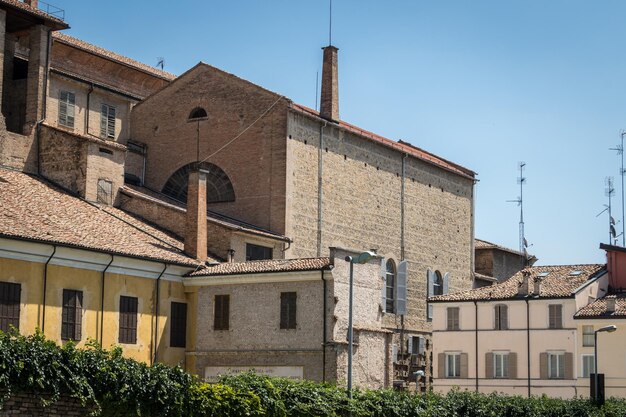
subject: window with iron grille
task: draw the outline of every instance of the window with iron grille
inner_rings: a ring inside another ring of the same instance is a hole
[[[138,297],[120,296],[119,323],[119,343],[131,344],[135,344],[137,340]]]
[[[496,305],[494,309],[495,319],[495,330],[504,330],[508,329],[508,305]]]
[[[60,91],[59,98],[59,117],[58,121],[59,125],[65,126],[70,128],[74,128],[75,112],[75,94],[71,92],[67,91]]]
[[[447,310],[447,330],[459,330],[459,307],[448,307]]]
[[[273,259],[273,251],[271,247],[266,247],[258,245],[248,243],[246,246],[246,261],[262,260]]]
[[[186,335],[187,313],[187,303],[171,302],[171,309],[170,344],[171,347],[186,347]]]
[[[229,295],[215,295],[214,312],[214,330],[229,330]]]
[[[101,109],[100,132],[100,136],[105,139],[114,139],[115,137],[116,114],[116,110],[113,106],[106,104],[102,104]]]
[[[99,179],[97,187],[97,202],[103,204],[112,205],[112,182],[105,179]]]
[[[555,305],[549,305],[549,329],[558,329],[562,328],[562,305],[557,304]]]
[[[19,330],[20,306],[21,284],[5,282],[0,282],[0,331],[8,332],[12,326],[13,327]]]
[[[584,325],[582,326],[583,334],[583,346],[588,347],[592,347],[595,345],[594,334],[594,326],[592,325]]]
[[[280,325],[280,329],[296,329],[297,325],[296,322],[296,308],[297,292],[281,292]]]
[[[83,291],[64,289],[63,292],[62,317],[61,340],[69,340],[80,341],[82,337],[82,317]]]

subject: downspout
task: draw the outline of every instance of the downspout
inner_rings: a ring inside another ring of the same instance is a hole
[[[100,345],[103,346],[103,334],[104,312],[104,303],[105,295],[104,297],[105,283],[105,275],[107,271],[112,263],[114,259],[114,255],[111,255],[111,259],[101,274],[101,298],[100,333]]]
[[[47,275],[49,262],[51,261],[55,254],[57,249],[57,245],[53,245],[53,251],[52,253],[46,262],[44,267],[43,282],[43,286],[42,309],[42,321],[41,332],[44,333],[45,329],[46,304],[47,280]]]
[[[318,158],[318,203],[317,238],[317,257],[321,256],[322,234],[322,229],[323,217],[322,210],[323,206],[322,202],[323,194],[322,188],[323,184],[323,163],[322,159],[323,155],[323,144],[324,146],[323,133],[324,129],[327,125],[327,121],[324,121],[324,126],[320,125],[319,139]]]
[[[155,310],[154,331],[153,329],[154,341],[153,348],[151,349],[154,352],[152,358],[151,365],[157,362],[158,356],[158,330],[160,306],[160,283],[161,279],[167,268],[167,264],[165,262],[163,269],[157,278],[156,283],[156,293]]]
[[[89,91],[87,95],[86,105],[85,120],[85,129],[84,134],[89,135],[89,131],[90,111],[90,97],[94,90],[94,83],[90,83],[90,87]]]
[[[40,126],[42,122],[46,119],[47,110],[46,108],[47,104],[49,69],[50,61],[50,52],[52,44],[52,40],[51,31],[48,31],[47,36],[47,41],[46,60],[44,76],[43,82],[42,101],[42,112],[41,119],[36,123],[35,130],[35,136],[37,152],[37,175],[41,176],[41,166],[40,159],[41,151]],[[45,306],[44,309],[45,312]]]
[[[478,370],[479,372],[478,361],[479,348],[478,339],[478,316],[477,301],[474,301],[475,309],[475,391],[479,393],[479,385]]]
[[[531,395],[531,377],[530,373],[531,369],[530,361],[531,357],[530,350],[530,325],[529,318],[530,320],[529,309],[529,302],[528,298],[525,298],[526,305],[527,333],[527,376],[528,396],[530,399]]]
[[[323,315],[322,342],[322,381],[326,383],[326,356],[327,334],[326,330],[327,324],[327,282],[324,276],[324,271],[325,270],[321,269],[321,278],[323,282]]]
[[[402,157],[401,188],[401,249],[401,260],[405,260],[405,170],[406,166],[405,162],[407,155],[405,152]]]

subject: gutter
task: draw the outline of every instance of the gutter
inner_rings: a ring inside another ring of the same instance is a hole
[[[84,133],[85,135],[89,135],[89,131],[90,111],[90,97],[94,90],[94,83],[90,83],[90,88],[87,95],[86,105],[85,120],[85,126]]]
[[[323,159],[323,144],[324,146],[323,133],[324,130],[327,126],[328,122],[323,119],[324,123],[323,127],[320,123],[319,137],[318,160],[318,201],[317,208],[318,212],[317,225],[317,257],[321,256],[322,235],[323,213],[322,214],[323,205],[322,201],[323,195]]]
[[[101,274],[101,303],[100,326],[100,345],[103,346],[103,335],[104,313],[104,302],[105,276],[106,272],[112,263],[114,259],[114,255],[111,255],[111,259],[107,265],[103,270]]]
[[[322,280],[323,284],[323,308],[322,321],[323,325],[322,332],[322,382],[326,382],[326,359],[327,337],[327,330],[326,332],[327,324],[327,282],[324,276],[325,269],[320,269],[320,276]]]
[[[531,398],[531,377],[530,373],[531,367],[530,362],[531,358],[530,347],[530,325],[529,302],[529,298],[525,298],[526,306],[527,336],[527,381],[528,397]]]
[[[47,275],[49,262],[51,261],[55,254],[57,249],[57,245],[53,245],[53,251],[52,253],[46,262],[44,267],[43,282],[43,286],[42,309],[42,323],[41,330],[45,335],[45,326],[46,304],[47,280]]]
[[[479,393],[479,380],[478,373],[479,369],[478,364],[478,353],[479,349],[478,334],[478,312],[477,301],[474,301],[475,309],[475,365],[475,391]]]

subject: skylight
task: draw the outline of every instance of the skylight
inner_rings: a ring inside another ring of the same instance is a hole
[[[571,271],[569,275],[572,276],[577,276],[583,273],[583,271],[579,270],[575,270]]]
[[[548,276],[549,274],[549,272],[542,272],[537,275],[537,276],[542,278]]]

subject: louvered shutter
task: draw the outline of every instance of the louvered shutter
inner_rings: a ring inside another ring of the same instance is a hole
[[[109,138],[113,139],[115,136],[116,111],[114,107],[109,107],[109,110],[107,120],[107,138]]]
[[[439,353],[437,356],[438,362],[437,366],[438,372],[438,378],[442,379],[446,378],[445,369],[445,365],[446,357],[445,353]]]
[[[442,294],[448,294],[449,290],[449,273],[445,273],[443,277],[443,290]]]
[[[414,346],[414,337],[412,336],[408,336],[407,341],[407,352],[410,354],[414,354],[413,350]]]
[[[487,352],[485,355],[485,378],[494,378],[494,354],[491,352]]]
[[[386,260],[385,258],[381,259],[380,275],[382,282],[380,308],[383,313],[386,312]]]
[[[68,123],[67,116],[68,111],[67,100],[68,93],[64,91],[61,91],[60,95],[59,104],[59,124],[61,125],[65,125],[65,127]]]
[[[418,341],[418,354],[424,354],[425,350],[425,339],[423,336],[419,336]]]
[[[500,329],[504,330],[508,329],[508,306],[504,305],[500,307]]]
[[[107,137],[107,127],[108,111],[108,107],[106,104],[102,104],[101,108],[100,129],[100,135],[103,139]]]
[[[82,338],[82,317],[83,295],[83,291],[76,291],[75,294],[74,326],[75,330],[74,331],[74,340],[79,342]]]
[[[512,352],[508,354],[508,377],[511,379],[516,379],[517,377],[517,354],[513,352]]]
[[[460,356],[460,378],[468,378],[468,354],[466,353],[461,353]]]
[[[498,330],[501,329],[501,323],[500,319],[501,315],[500,314],[500,306],[498,305],[497,304],[494,308],[495,324],[494,329]]]
[[[428,297],[430,297],[434,295],[434,289],[435,281],[436,277],[434,272],[429,269],[428,269],[427,273],[428,285]],[[428,303],[427,306],[427,319],[432,319],[433,317],[433,308],[432,304]]]
[[[547,352],[544,352],[540,353],[540,379],[548,379],[548,354]]]
[[[398,361],[398,346],[394,344],[393,346],[392,344],[392,363],[397,363]]]
[[[563,374],[565,379],[574,379],[573,364],[573,354],[570,352],[566,352],[564,355],[564,374]]]
[[[407,311],[407,301],[406,303],[407,295],[407,286],[408,264],[406,260],[402,260],[398,265],[397,271],[396,286],[396,294],[395,307],[396,314],[405,315]]]

